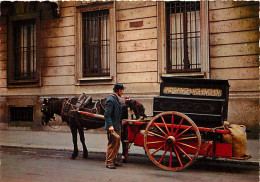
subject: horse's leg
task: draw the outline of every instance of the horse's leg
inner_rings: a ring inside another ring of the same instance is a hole
[[[137,121],[140,117],[138,109],[135,107],[134,109],[134,113],[136,117],[136,119]]]
[[[70,127],[72,135],[73,142],[74,148],[74,150],[71,156],[71,159],[75,159],[78,155],[78,151],[77,140],[77,127],[75,125],[71,125]]]
[[[82,144],[83,149],[83,153],[82,157],[85,158],[89,157],[88,156],[88,152],[85,142],[84,132],[82,127],[79,127],[78,130],[80,138],[80,140]]]
[[[122,162],[125,163],[126,163],[126,162],[128,155],[128,146],[129,146],[127,134],[126,125],[123,125],[122,128],[121,136],[122,150]]]

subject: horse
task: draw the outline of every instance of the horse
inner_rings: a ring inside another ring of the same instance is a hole
[[[98,100],[92,103],[92,97],[88,97],[88,98],[81,107],[77,108],[75,107],[79,100],[78,98],[74,98],[70,99],[66,98],[62,99],[54,98],[48,99],[44,99],[43,104],[41,108],[42,116],[42,125],[48,125],[49,121],[54,118],[54,114],[58,115],[62,118],[62,122],[66,122],[70,128],[72,135],[73,143],[74,147],[73,152],[71,155],[71,159],[75,159],[78,156],[77,131],[79,134],[83,149],[83,153],[82,158],[88,158],[88,151],[85,142],[84,129],[95,129],[103,127],[105,124],[105,120],[101,120],[94,117],[89,117],[78,113],[77,110],[85,111],[97,114],[104,115],[105,109],[105,104],[106,98]],[[128,99],[125,103],[124,107],[122,109],[122,119],[128,119],[128,108],[133,109],[135,114],[137,113],[136,117],[138,120],[141,116],[146,117],[144,108],[141,103],[137,108],[131,104],[136,102]],[[123,144],[123,156],[127,150]],[[122,135],[122,140],[125,140],[127,136]]]
[[[129,108],[131,112],[132,110],[135,115],[137,117],[135,118],[136,120],[143,119],[144,119],[148,116],[145,115],[145,110],[143,106],[139,101],[131,99],[128,97],[124,98],[127,100],[125,102],[126,108]],[[133,115],[131,115],[131,119],[134,119]],[[125,119],[129,119],[128,117],[124,117]],[[142,118],[141,117],[142,115]]]

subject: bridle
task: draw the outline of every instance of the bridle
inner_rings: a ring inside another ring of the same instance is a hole
[[[52,119],[55,121],[55,117],[54,114],[57,114],[54,112],[54,107],[56,102],[57,102],[57,100],[55,101],[51,102],[47,102],[50,104],[50,112],[53,113],[53,116],[52,116],[48,122],[48,126],[51,128],[56,130],[60,128],[62,124],[62,121],[59,126],[55,127],[51,126],[49,121]],[[63,100],[61,112],[61,118],[62,116],[64,104],[64,101]]]

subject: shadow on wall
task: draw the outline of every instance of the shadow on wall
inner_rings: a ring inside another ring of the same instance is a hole
[[[245,125],[247,130],[247,138],[250,139],[258,139],[259,137],[259,110],[259,99],[257,98],[230,98],[229,100],[229,104],[228,121],[231,123]]]

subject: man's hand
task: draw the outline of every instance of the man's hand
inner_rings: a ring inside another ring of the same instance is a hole
[[[113,126],[109,126],[109,132],[112,133],[114,132],[114,127]]]

